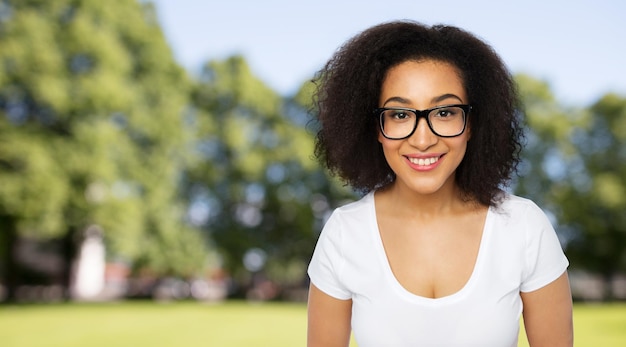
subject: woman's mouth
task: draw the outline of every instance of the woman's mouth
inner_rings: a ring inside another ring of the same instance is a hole
[[[420,166],[426,166],[431,165],[437,162],[440,158],[440,156],[435,156],[437,157],[421,158],[417,158],[407,157],[409,161],[413,164]]]

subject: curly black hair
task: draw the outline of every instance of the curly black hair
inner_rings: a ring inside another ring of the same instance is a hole
[[[435,60],[451,64],[459,70],[472,110],[468,118],[472,133],[465,156],[456,171],[456,181],[466,200],[472,200],[485,205],[496,205],[500,199],[502,190],[517,169],[523,134],[518,110],[520,105],[513,78],[501,59],[490,46],[472,34],[457,27],[441,25],[428,26],[412,21],[396,21],[378,25],[364,31],[345,43],[316,75],[317,88],[315,98],[318,128],[315,145],[315,156],[332,174],[337,175],[356,190],[366,192],[387,186],[395,180],[395,175],[387,163],[380,144],[377,139],[378,123],[372,112],[378,105],[382,84],[388,69],[407,61]]]

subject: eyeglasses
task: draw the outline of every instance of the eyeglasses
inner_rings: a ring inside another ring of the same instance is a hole
[[[425,118],[430,129],[434,134],[440,137],[455,137],[461,135],[464,131],[466,127],[466,118],[472,108],[471,105],[461,104],[439,106],[424,110],[419,110],[401,107],[385,108],[378,108],[374,110],[374,114],[378,116],[380,128],[384,137],[393,140],[401,140],[409,137],[415,132],[420,118]]]

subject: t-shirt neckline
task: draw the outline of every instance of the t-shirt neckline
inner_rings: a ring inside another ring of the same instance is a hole
[[[462,288],[453,294],[437,298],[429,298],[415,294],[407,290],[396,278],[391,268],[381,237],[376,214],[374,192],[370,192],[366,197],[369,206],[372,229],[371,227],[370,234],[374,239],[377,260],[383,264],[384,274],[387,281],[400,296],[411,302],[427,305],[437,305],[455,302],[461,300],[467,296],[474,286],[482,271],[484,259],[486,256],[491,230],[491,223],[493,211],[493,207],[489,207],[486,216],[475,264],[470,277]]]

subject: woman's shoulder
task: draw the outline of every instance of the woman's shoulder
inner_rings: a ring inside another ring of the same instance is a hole
[[[504,193],[502,198],[499,202],[494,208],[496,211],[503,212],[518,213],[524,211],[541,211],[541,208],[532,200],[528,198],[516,195],[509,193]]]
[[[368,230],[375,221],[375,214],[373,194],[370,193],[356,200],[349,202],[339,207],[334,210],[325,224],[324,231],[328,234],[333,234],[328,237],[346,237],[346,234],[355,236],[362,233],[354,233],[355,230]]]
[[[504,195],[499,204],[493,207],[492,208],[496,215],[514,224],[525,225],[540,225],[551,224],[551,223],[545,211],[531,199],[508,193]]]
[[[334,214],[349,215],[365,213],[369,213],[370,209],[374,208],[374,193],[370,192],[356,200],[347,202],[341,206],[335,209]]]

